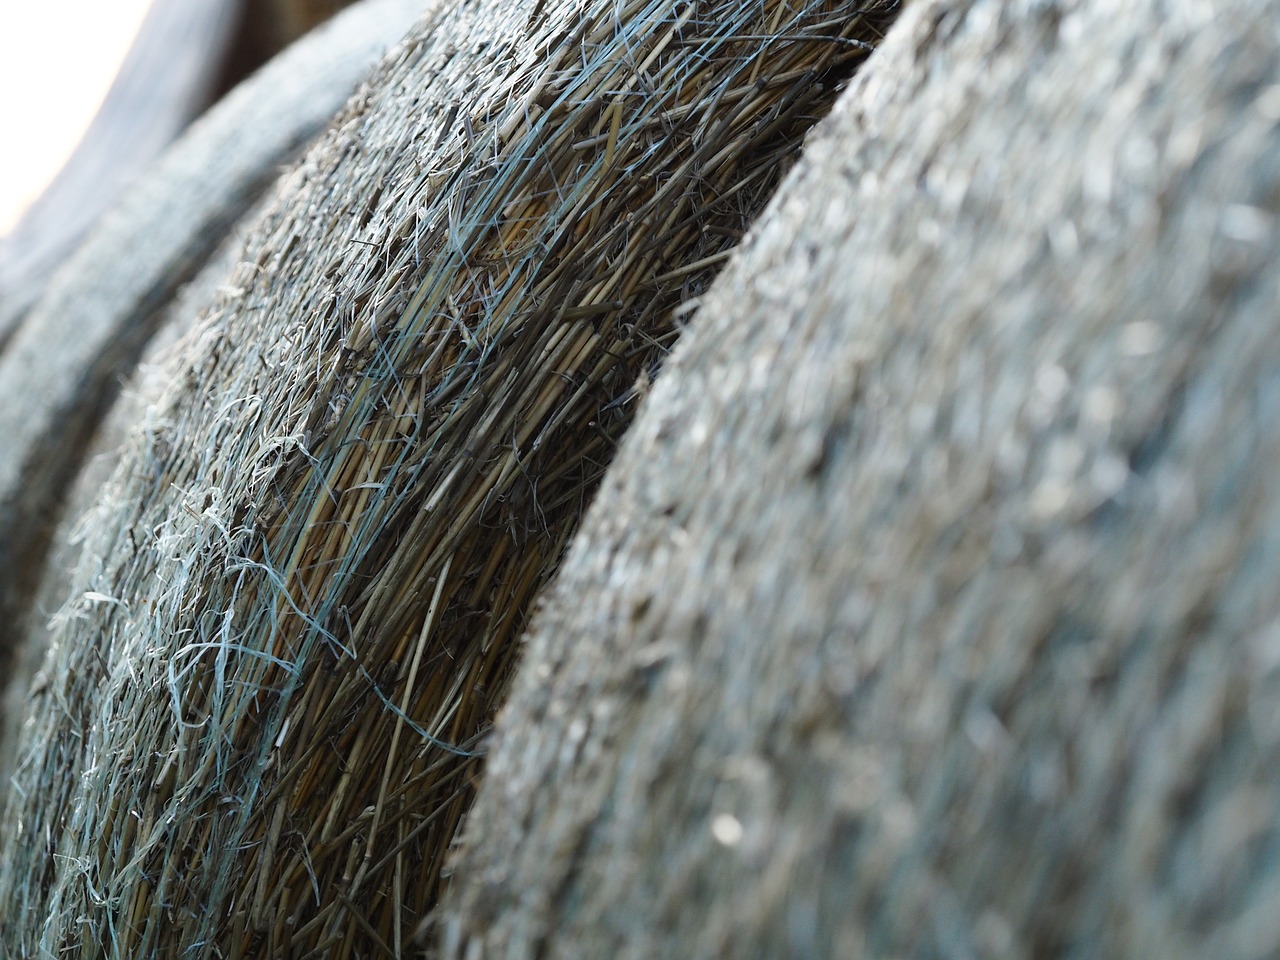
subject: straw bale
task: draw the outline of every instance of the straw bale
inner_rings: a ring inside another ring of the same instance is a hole
[[[416,28],[280,189],[253,229],[226,288],[208,308],[83,527],[83,561],[30,699],[1,823],[13,825],[0,850],[0,941],[22,956],[73,950],[84,956],[399,956],[440,891],[442,862],[469,801],[483,735],[502,696],[530,601],[555,567],[637,399],[677,332],[676,307],[693,303],[758,212],[802,138],[879,36],[893,9],[844,3],[485,0],[448,7]]]
[[[235,0],[152,0],[136,37],[98,111],[71,157],[10,233],[0,236],[0,347],[9,338],[55,272],[117,196],[158,158],[167,146],[215,97],[223,63],[231,47],[240,4]],[[75,64],[64,59],[47,65],[52,78],[32,78],[32,87],[74,81]],[[7,149],[20,152],[26,146],[23,131],[7,131]]]
[[[100,558],[84,556],[81,547],[96,504],[114,474],[130,436],[146,422],[149,408],[163,391],[169,377],[168,370],[186,347],[203,307],[212,301],[236,264],[246,238],[243,220],[191,282],[181,287],[162,312],[137,366],[101,419],[83,455],[48,546],[48,556],[31,577],[35,585],[22,616],[9,624],[7,635],[16,639],[8,664],[0,710],[0,779],[10,770],[17,737],[3,733],[20,729],[26,715],[30,687],[50,646],[52,635],[59,625],[58,614],[84,574],[80,563],[100,563]],[[253,211],[244,220],[252,221]]]
[[[78,251],[66,261],[14,337],[0,349],[0,546],[0,676],[7,676],[11,652],[27,628],[26,616],[66,488],[78,470],[98,419],[155,328],[161,309],[179,286],[190,280],[233,223],[279,174],[279,167],[319,133],[385,51],[407,31],[423,10],[422,0],[368,0],[298,44],[230,94],[194,126],[96,228]]]
[[[1280,3],[1273,1],[929,0],[909,8],[845,95],[692,321],[624,443],[536,620],[467,826],[443,918],[448,957],[923,957],[1260,958],[1280,955],[1280,591],[1280,231]]]

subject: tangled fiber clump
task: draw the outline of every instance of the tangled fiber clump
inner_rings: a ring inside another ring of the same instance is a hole
[[[488,0],[435,7],[340,117],[254,226],[236,270],[206,313],[86,524],[76,595],[61,615],[18,747],[0,867],[0,940],[22,955],[73,950],[82,956],[400,955],[440,895],[444,860],[473,792],[482,738],[504,693],[528,607],[553,570],[628,419],[629,407],[676,334],[672,311],[695,300],[768,196],[803,135],[881,34],[894,5]]]

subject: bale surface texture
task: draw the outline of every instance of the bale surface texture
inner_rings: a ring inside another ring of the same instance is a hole
[[[536,621],[470,817],[442,921],[449,957],[947,957],[1265,958],[1280,952],[1280,828],[1280,487],[1280,327],[1280,5],[1260,0],[1220,2],[926,2],[910,7],[807,146],[804,159],[706,298],[627,437]]]
[[[400,39],[423,11],[423,0],[369,0],[297,44],[231,93],[192,128],[105,217],[60,268],[12,338],[0,347],[0,552],[0,676],[7,676],[13,653],[27,629],[30,605],[64,498],[102,414],[158,324],[163,309],[180,286],[192,278],[233,224],[279,175],[280,164],[296,158],[303,145],[317,136],[391,45]]]
[[[238,266],[204,316],[84,526],[81,570],[36,680],[0,824],[0,942],[21,956],[400,956],[438,896],[443,859],[470,798],[480,739],[500,701],[528,605],[557,562],[640,391],[676,333],[672,310],[698,296],[775,186],[782,167],[890,17],[841,3],[706,3],[487,0],[441,8],[409,36],[280,190],[247,239]]]

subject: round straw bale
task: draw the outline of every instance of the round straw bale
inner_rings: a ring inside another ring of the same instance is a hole
[[[204,116],[114,208],[59,270],[12,339],[0,347],[0,549],[0,676],[6,676],[14,647],[27,628],[26,617],[65,492],[80,465],[98,419],[156,326],[158,317],[175,290],[193,276],[233,223],[279,174],[279,167],[320,132],[390,45],[400,38],[422,13],[422,0],[367,0],[281,55]]]
[[[24,314],[39,297],[50,278],[121,191],[147,169],[182,130],[213,101],[224,61],[229,54],[240,4],[235,0],[151,0],[133,43],[97,113],[71,157],[10,233],[0,236],[0,346],[11,336]],[[52,77],[31,78],[37,90],[50,80],[65,83],[77,65],[64,56],[48,66]],[[24,135],[10,130],[6,150],[23,150]]]
[[[21,616],[9,623],[6,635],[15,640],[0,708],[0,779],[10,767],[17,737],[2,735],[5,728],[15,732],[27,714],[29,690],[50,645],[53,632],[59,628],[66,599],[86,575],[79,564],[96,562],[101,558],[82,556],[82,540],[93,521],[95,503],[120,495],[110,486],[123,449],[134,430],[144,429],[149,405],[168,382],[168,369],[183,350],[203,306],[211,302],[230,273],[243,248],[245,223],[240,224],[190,283],[183,285],[154,322],[155,330],[135,370],[97,426],[66,497],[66,504],[48,544],[48,555],[38,571],[27,574],[35,584]]]
[[[441,891],[443,862],[471,795],[482,738],[503,695],[530,601],[555,567],[646,381],[677,333],[675,308],[693,303],[760,209],[806,131],[880,36],[893,8],[830,2],[487,0],[454,5],[416,29],[293,174],[255,225],[234,272],[207,311],[84,527],[83,562],[27,708],[2,821],[13,825],[0,854],[0,940],[21,954],[73,950],[84,956],[400,956]]]
[[[494,743],[443,913],[448,957],[926,957],[1264,958],[1280,954],[1280,485],[1280,229],[1280,2],[1236,0],[1209,5],[1091,0],[927,0],[910,8],[807,146],[804,158],[707,297],[628,435],[539,615]]]

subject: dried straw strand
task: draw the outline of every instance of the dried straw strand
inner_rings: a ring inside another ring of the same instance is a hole
[[[801,139],[890,16],[837,2],[488,1],[456,7],[399,51],[258,227],[230,296],[213,306],[204,336],[105,497],[85,548],[108,562],[68,611],[32,727],[10,812],[23,827],[0,866],[0,898],[16,905],[0,925],[5,942],[56,949],[74,936],[85,955],[396,956],[440,896],[446,857],[469,803],[483,736],[502,700],[529,607],[556,564],[629,418],[630,399],[676,334],[672,310],[700,292],[766,197]]]

